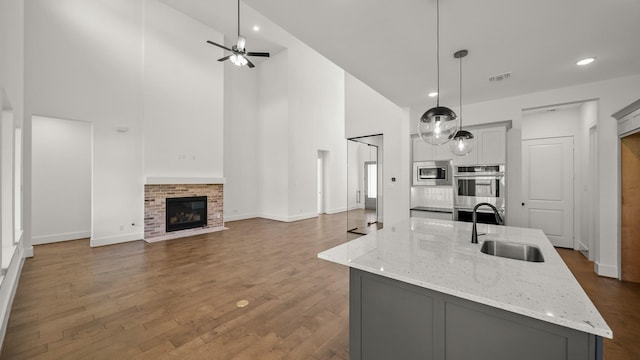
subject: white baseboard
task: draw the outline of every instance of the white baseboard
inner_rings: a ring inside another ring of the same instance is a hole
[[[599,262],[595,262],[595,272],[600,276],[608,277],[613,278],[618,278],[618,270],[616,266],[600,264]]]
[[[32,245],[38,245],[52,243],[60,242],[79,239],[88,238],[92,235],[90,231],[81,231],[79,232],[73,232],[57,234],[34,236],[32,238]]]
[[[24,256],[25,258],[29,257],[33,257],[34,255],[33,246],[29,246],[24,249]]]
[[[573,250],[583,251],[587,251],[589,250],[588,248],[585,244],[580,241],[579,240],[576,244],[576,246],[577,248]]]
[[[325,209],[325,212],[323,213],[330,214],[334,214],[347,211],[347,208],[345,207],[341,208],[331,209]]]
[[[227,222],[242,220],[244,220],[258,217],[258,215],[254,213],[250,214],[246,214],[234,215],[230,216],[226,214],[224,216],[224,221]]]
[[[22,249],[23,244],[19,243],[16,250],[17,254],[14,256],[0,285],[0,348],[2,347],[6,332],[10,313],[15,294],[24,262],[25,253]]]
[[[90,246],[93,247],[104,246],[133,241],[140,240],[144,239],[143,233],[130,233],[126,234],[107,237],[97,238],[90,238]]]
[[[266,214],[261,214],[257,217],[284,222],[290,222],[308,219],[318,217],[318,213],[308,213],[306,214],[302,214],[294,216],[285,216]]]

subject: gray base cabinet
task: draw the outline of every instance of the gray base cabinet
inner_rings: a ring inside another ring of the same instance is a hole
[[[350,272],[350,359],[375,360],[401,359],[406,360],[416,359],[461,360],[471,359],[512,360],[554,360],[569,359],[602,360],[602,342],[601,337],[498,309],[352,268]]]

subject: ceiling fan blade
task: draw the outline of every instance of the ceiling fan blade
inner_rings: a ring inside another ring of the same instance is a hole
[[[245,54],[249,56],[264,57],[270,57],[269,53],[267,52],[248,52]]]
[[[208,40],[207,39],[207,43],[211,44],[215,46],[219,47],[228,51],[232,51],[232,50],[224,46]]]
[[[238,50],[243,51],[244,51],[246,42],[246,38],[243,36],[239,36],[237,42],[236,47],[237,45]]]
[[[254,68],[255,66],[249,59],[245,57],[246,61],[247,59],[247,64],[249,68]]]
[[[223,61],[227,60],[233,55],[230,55],[226,56],[217,60],[218,61],[222,62]]]

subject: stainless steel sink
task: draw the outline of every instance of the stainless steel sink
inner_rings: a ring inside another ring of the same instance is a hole
[[[531,262],[544,262],[544,258],[539,248],[535,246],[531,245],[516,243],[502,241],[486,240],[481,247],[481,252],[489,255],[509,258]]]

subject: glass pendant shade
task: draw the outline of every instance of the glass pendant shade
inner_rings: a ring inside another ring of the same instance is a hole
[[[418,132],[421,138],[426,142],[435,145],[442,145],[447,143],[457,131],[457,116],[452,110],[446,107],[437,106],[426,111],[419,120],[418,127]]]
[[[475,144],[475,139],[472,133],[468,131],[464,130],[459,130],[451,136],[451,140],[449,143],[449,148],[452,153],[457,156],[463,156],[471,152]]]

